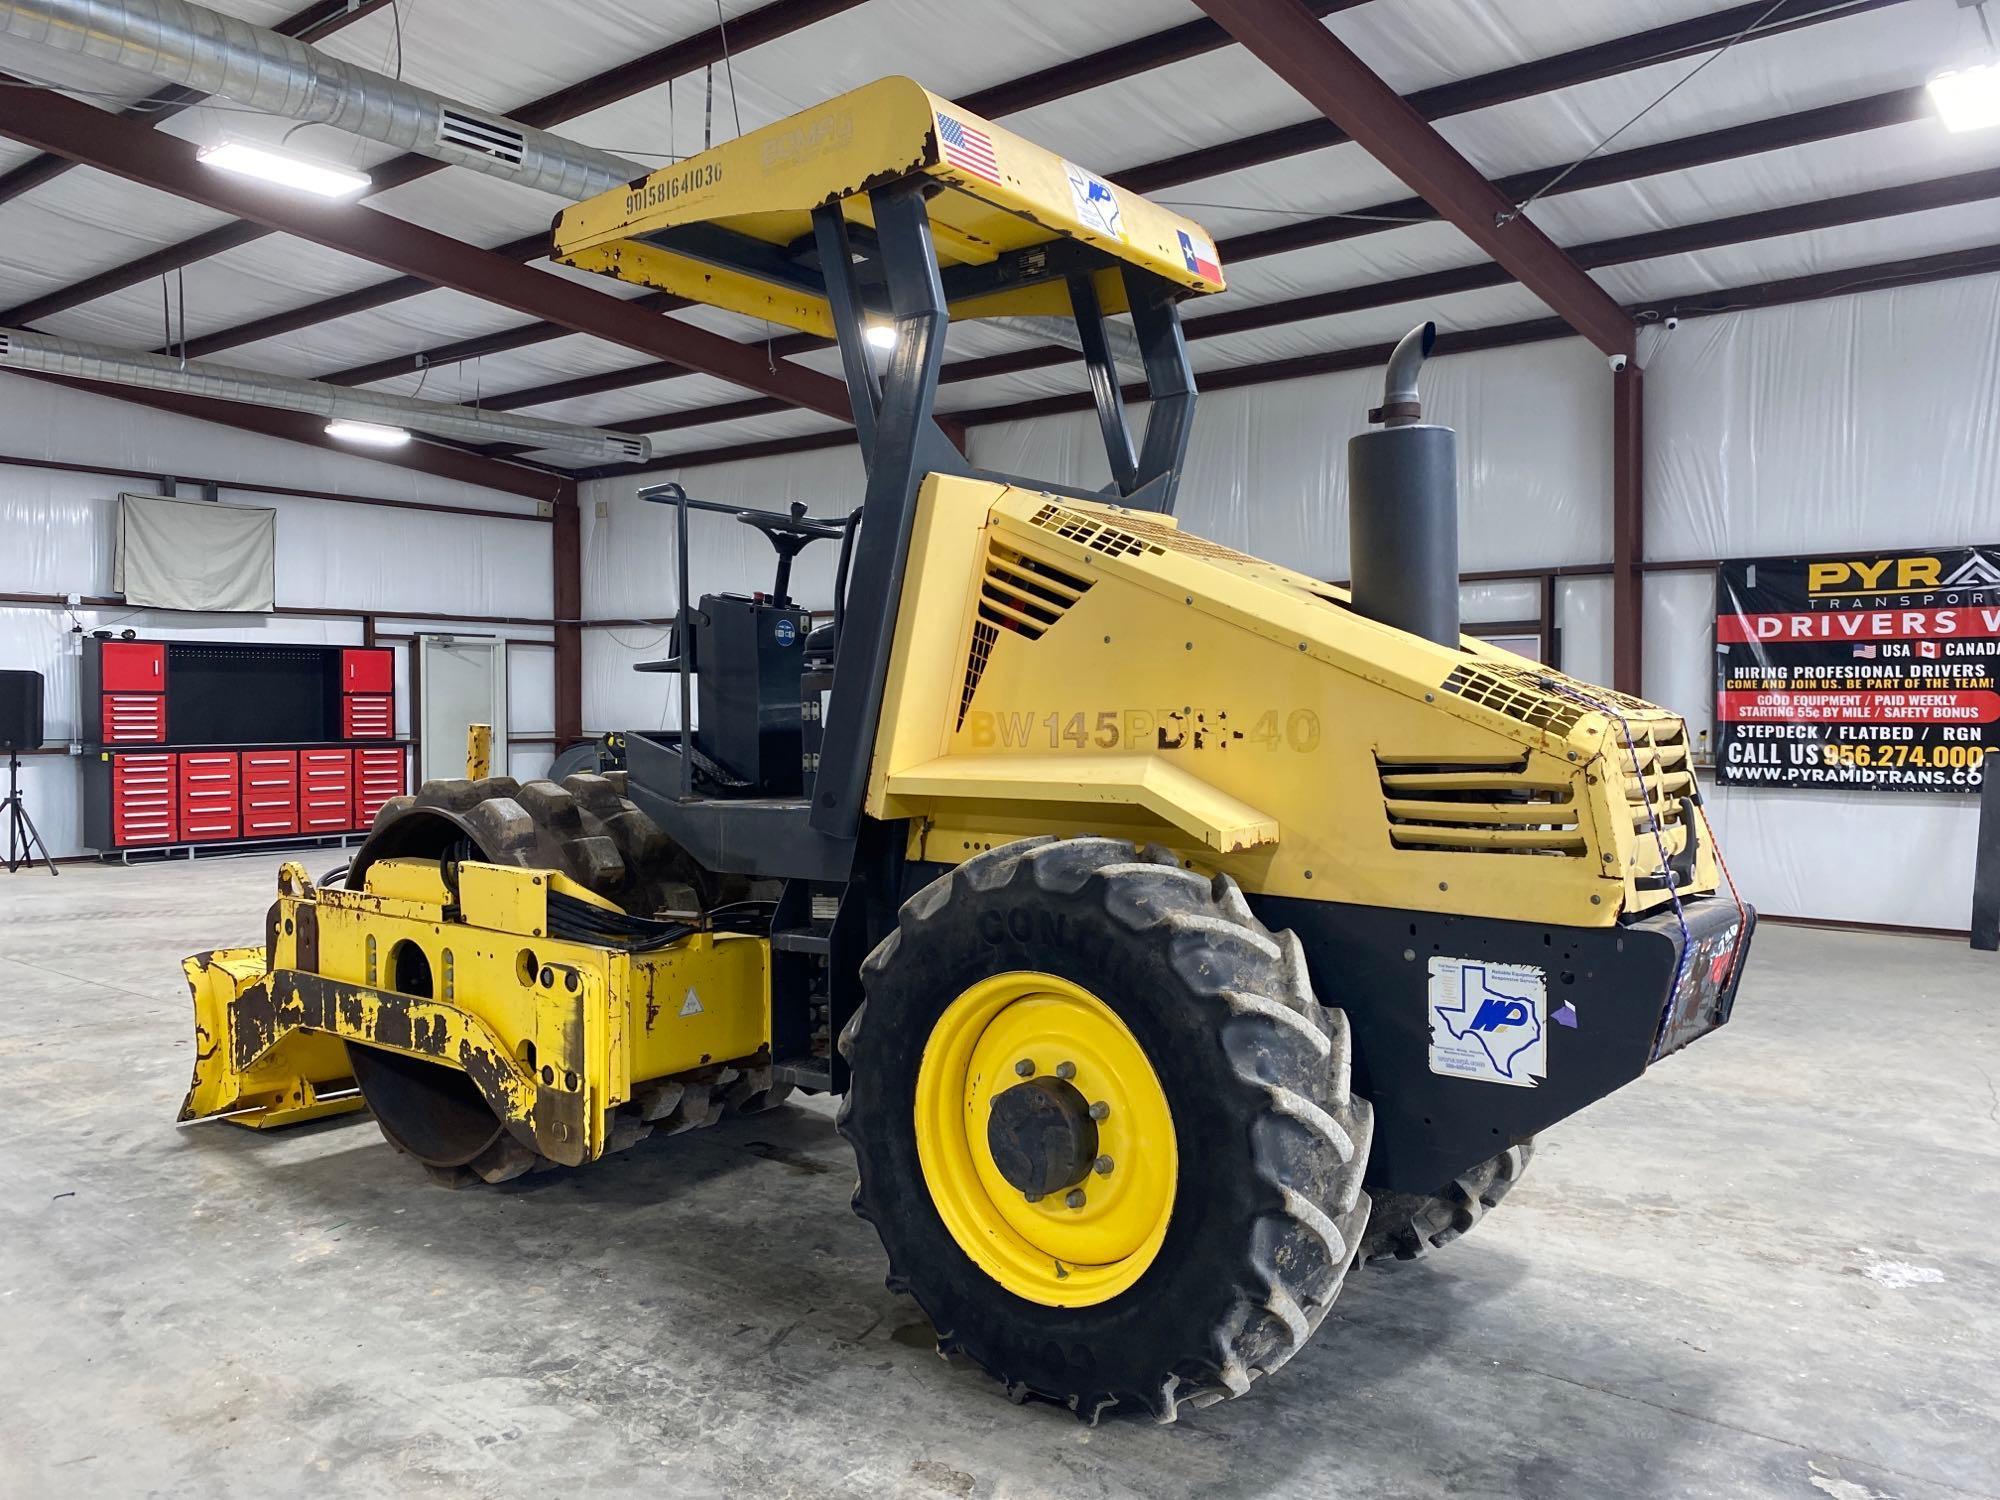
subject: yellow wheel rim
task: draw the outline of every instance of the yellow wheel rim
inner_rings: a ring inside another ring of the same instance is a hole
[[[953,1238],[981,1269],[1015,1295],[1046,1306],[1081,1307],[1109,1300],[1135,1284],[1157,1254],[1171,1217],[1178,1175],[1177,1141],[1167,1098],[1144,1051],[1118,1014],[1088,990],[1050,973],[1018,971],[988,977],[961,993],[935,1024],[921,1059],[915,1105],[918,1156],[932,1200]],[[1033,1078],[1063,1080],[1093,1106],[1098,1158],[1073,1188],[1060,1188],[1033,1201],[1004,1176],[989,1144],[988,1121],[998,1095]]]

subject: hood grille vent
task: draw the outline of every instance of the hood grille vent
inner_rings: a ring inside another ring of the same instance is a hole
[[[1040,559],[1007,547],[989,536],[971,645],[968,655],[957,722],[961,728],[980,680],[1003,631],[1037,641],[1092,587],[1090,582]]]

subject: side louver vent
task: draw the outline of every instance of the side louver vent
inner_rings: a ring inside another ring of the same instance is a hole
[[[1685,853],[1690,835],[1688,799],[1695,794],[1695,778],[1688,759],[1688,746],[1684,722],[1673,721],[1631,725],[1632,740],[1622,745],[1615,743],[1606,750],[1606,773],[1621,777],[1626,802],[1631,811],[1642,875],[1664,876],[1665,866]]]
[[[1391,841],[1396,849],[1569,857],[1584,857],[1588,848],[1569,780],[1529,776],[1525,752],[1518,760],[1501,763],[1437,763],[1376,757]]]
[[[637,437],[618,439],[611,439],[610,444],[628,455],[624,461],[637,463],[646,461],[650,456],[651,451],[650,444],[646,439]]]
[[[989,538],[981,581],[976,620],[964,678],[958,722],[962,726],[978,684],[1003,631],[1037,641],[1091,588],[1091,582]]]
[[[521,131],[506,123],[446,107],[440,110],[437,137],[438,144],[519,166],[525,157],[525,138]]]

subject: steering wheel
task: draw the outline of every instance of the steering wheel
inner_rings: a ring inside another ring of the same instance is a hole
[[[792,515],[785,516],[759,511],[744,511],[737,514],[736,519],[761,531],[781,555],[794,554],[815,540],[840,538],[845,532],[845,522],[828,522],[805,516],[803,504],[794,503]]]

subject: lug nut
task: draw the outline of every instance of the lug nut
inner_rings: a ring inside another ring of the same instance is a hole
[[[1056,1076],[1060,1079],[1067,1081],[1074,1078],[1076,1072],[1075,1065],[1071,1062],[1065,1061],[1058,1064],[1056,1070]]]
[[[1014,1070],[1017,1075],[1024,1078],[1032,1076],[1036,1071],[1034,1062],[1028,1059],[1023,1059],[1015,1063]]]
[[[1064,1201],[1070,1209],[1080,1209],[1085,1205],[1086,1197],[1081,1189],[1072,1189],[1067,1194]]]
[[[1108,1104],[1102,1101],[1098,1101],[1091,1104],[1088,1111],[1089,1117],[1094,1121],[1101,1121],[1107,1118],[1110,1112]]]
[[[1108,1155],[1100,1155],[1094,1160],[1093,1169],[1099,1175],[1109,1175],[1114,1169],[1113,1159]]]

